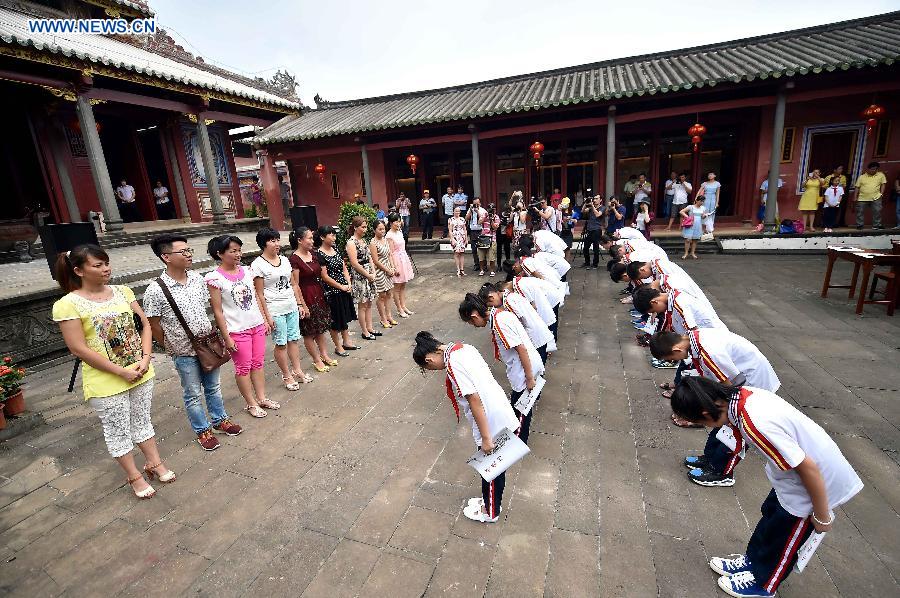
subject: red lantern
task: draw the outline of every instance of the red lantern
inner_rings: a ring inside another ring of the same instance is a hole
[[[868,132],[872,132],[877,124],[877,119],[873,118],[869,118],[866,122]]]
[[[535,161],[535,166],[539,167],[540,163],[541,155],[544,151],[545,147],[540,141],[535,141],[529,148],[529,149],[533,156]]]
[[[691,141],[693,145],[693,151],[697,152],[703,136],[707,131],[706,127],[698,122],[691,126],[688,131],[688,135],[691,136]]]
[[[411,153],[406,159],[407,164],[410,166],[413,175],[417,174],[416,173],[417,166],[420,160],[419,157]]]
[[[867,128],[870,133],[877,124],[878,120],[885,116],[885,110],[882,106],[875,104],[871,104],[862,112],[862,116],[867,119]]]
[[[317,163],[314,168],[315,173],[319,176],[320,183],[324,183],[325,179],[325,175],[326,169],[325,165],[321,163]]]

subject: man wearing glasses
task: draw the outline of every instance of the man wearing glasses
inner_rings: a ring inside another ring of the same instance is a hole
[[[182,383],[184,404],[190,424],[201,447],[208,452],[217,449],[220,444],[213,431],[235,436],[242,432],[241,427],[230,421],[224,407],[220,386],[220,369],[208,373],[203,371],[187,334],[159,285],[159,281],[166,285],[192,333],[197,337],[209,334],[213,329],[206,310],[210,300],[207,286],[202,276],[191,270],[193,252],[184,236],[163,233],[151,240],[151,248],[167,267],[158,280],[151,282],[144,293],[143,304],[154,338],[172,357]],[[201,404],[201,394],[205,395],[207,413]]]

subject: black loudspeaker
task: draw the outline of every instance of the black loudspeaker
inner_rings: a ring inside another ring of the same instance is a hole
[[[319,227],[317,218],[316,207],[312,205],[306,205],[304,206],[298,206],[290,208],[290,214],[292,226],[292,231],[304,226],[314,231]]]
[[[92,222],[81,223],[46,224],[38,228],[43,248],[52,277],[55,281],[55,266],[58,254],[63,253],[83,244],[92,244],[99,245],[95,227]]]

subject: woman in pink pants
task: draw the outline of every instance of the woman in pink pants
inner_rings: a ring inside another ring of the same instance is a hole
[[[241,265],[242,242],[237,236],[223,235],[209,240],[208,253],[213,259],[220,263],[219,267],[207,274],[205,279],[209,288],[211,304],[216,322],[232,355],[237,386],[248,406],[244,408],[251,416],[261,418],[268,415],[264,408],[278,409],[281,405],[265,397],[265,379],[263,368],[266,348],[265,337],[271,331],[266,323],[257,301],[252,274]]]

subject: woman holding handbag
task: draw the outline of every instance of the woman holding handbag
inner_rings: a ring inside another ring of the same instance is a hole
[[[696,252],[697,244],[702,235],[702,220],[707,214],[704,209],[704,196],[699,194],[695,197],[693,205],[683,208],[679,213],[681,217],[682,235],[685,241],[684,252],[682,259],[687,259],[689,254],[693,259],[698,259]]]
[[[198,443],[206,452],[218,449],[220,444],[213,431],[236,437],[243,429],[230,421],[224,406],[220,383],[220,366],[231,359],[218,332],[213,327],[205,311],[210,301],[209,292],[202,276],[191,270],[193,252],[184,236],[163,233],[151,241],[151,249],[167,267],[159,278],[149,284],[144,294],[143,304],[154,338],[171,356],[182,385],[185,410]],[[202,397],[205,397],[206,412],[203,407]]]

